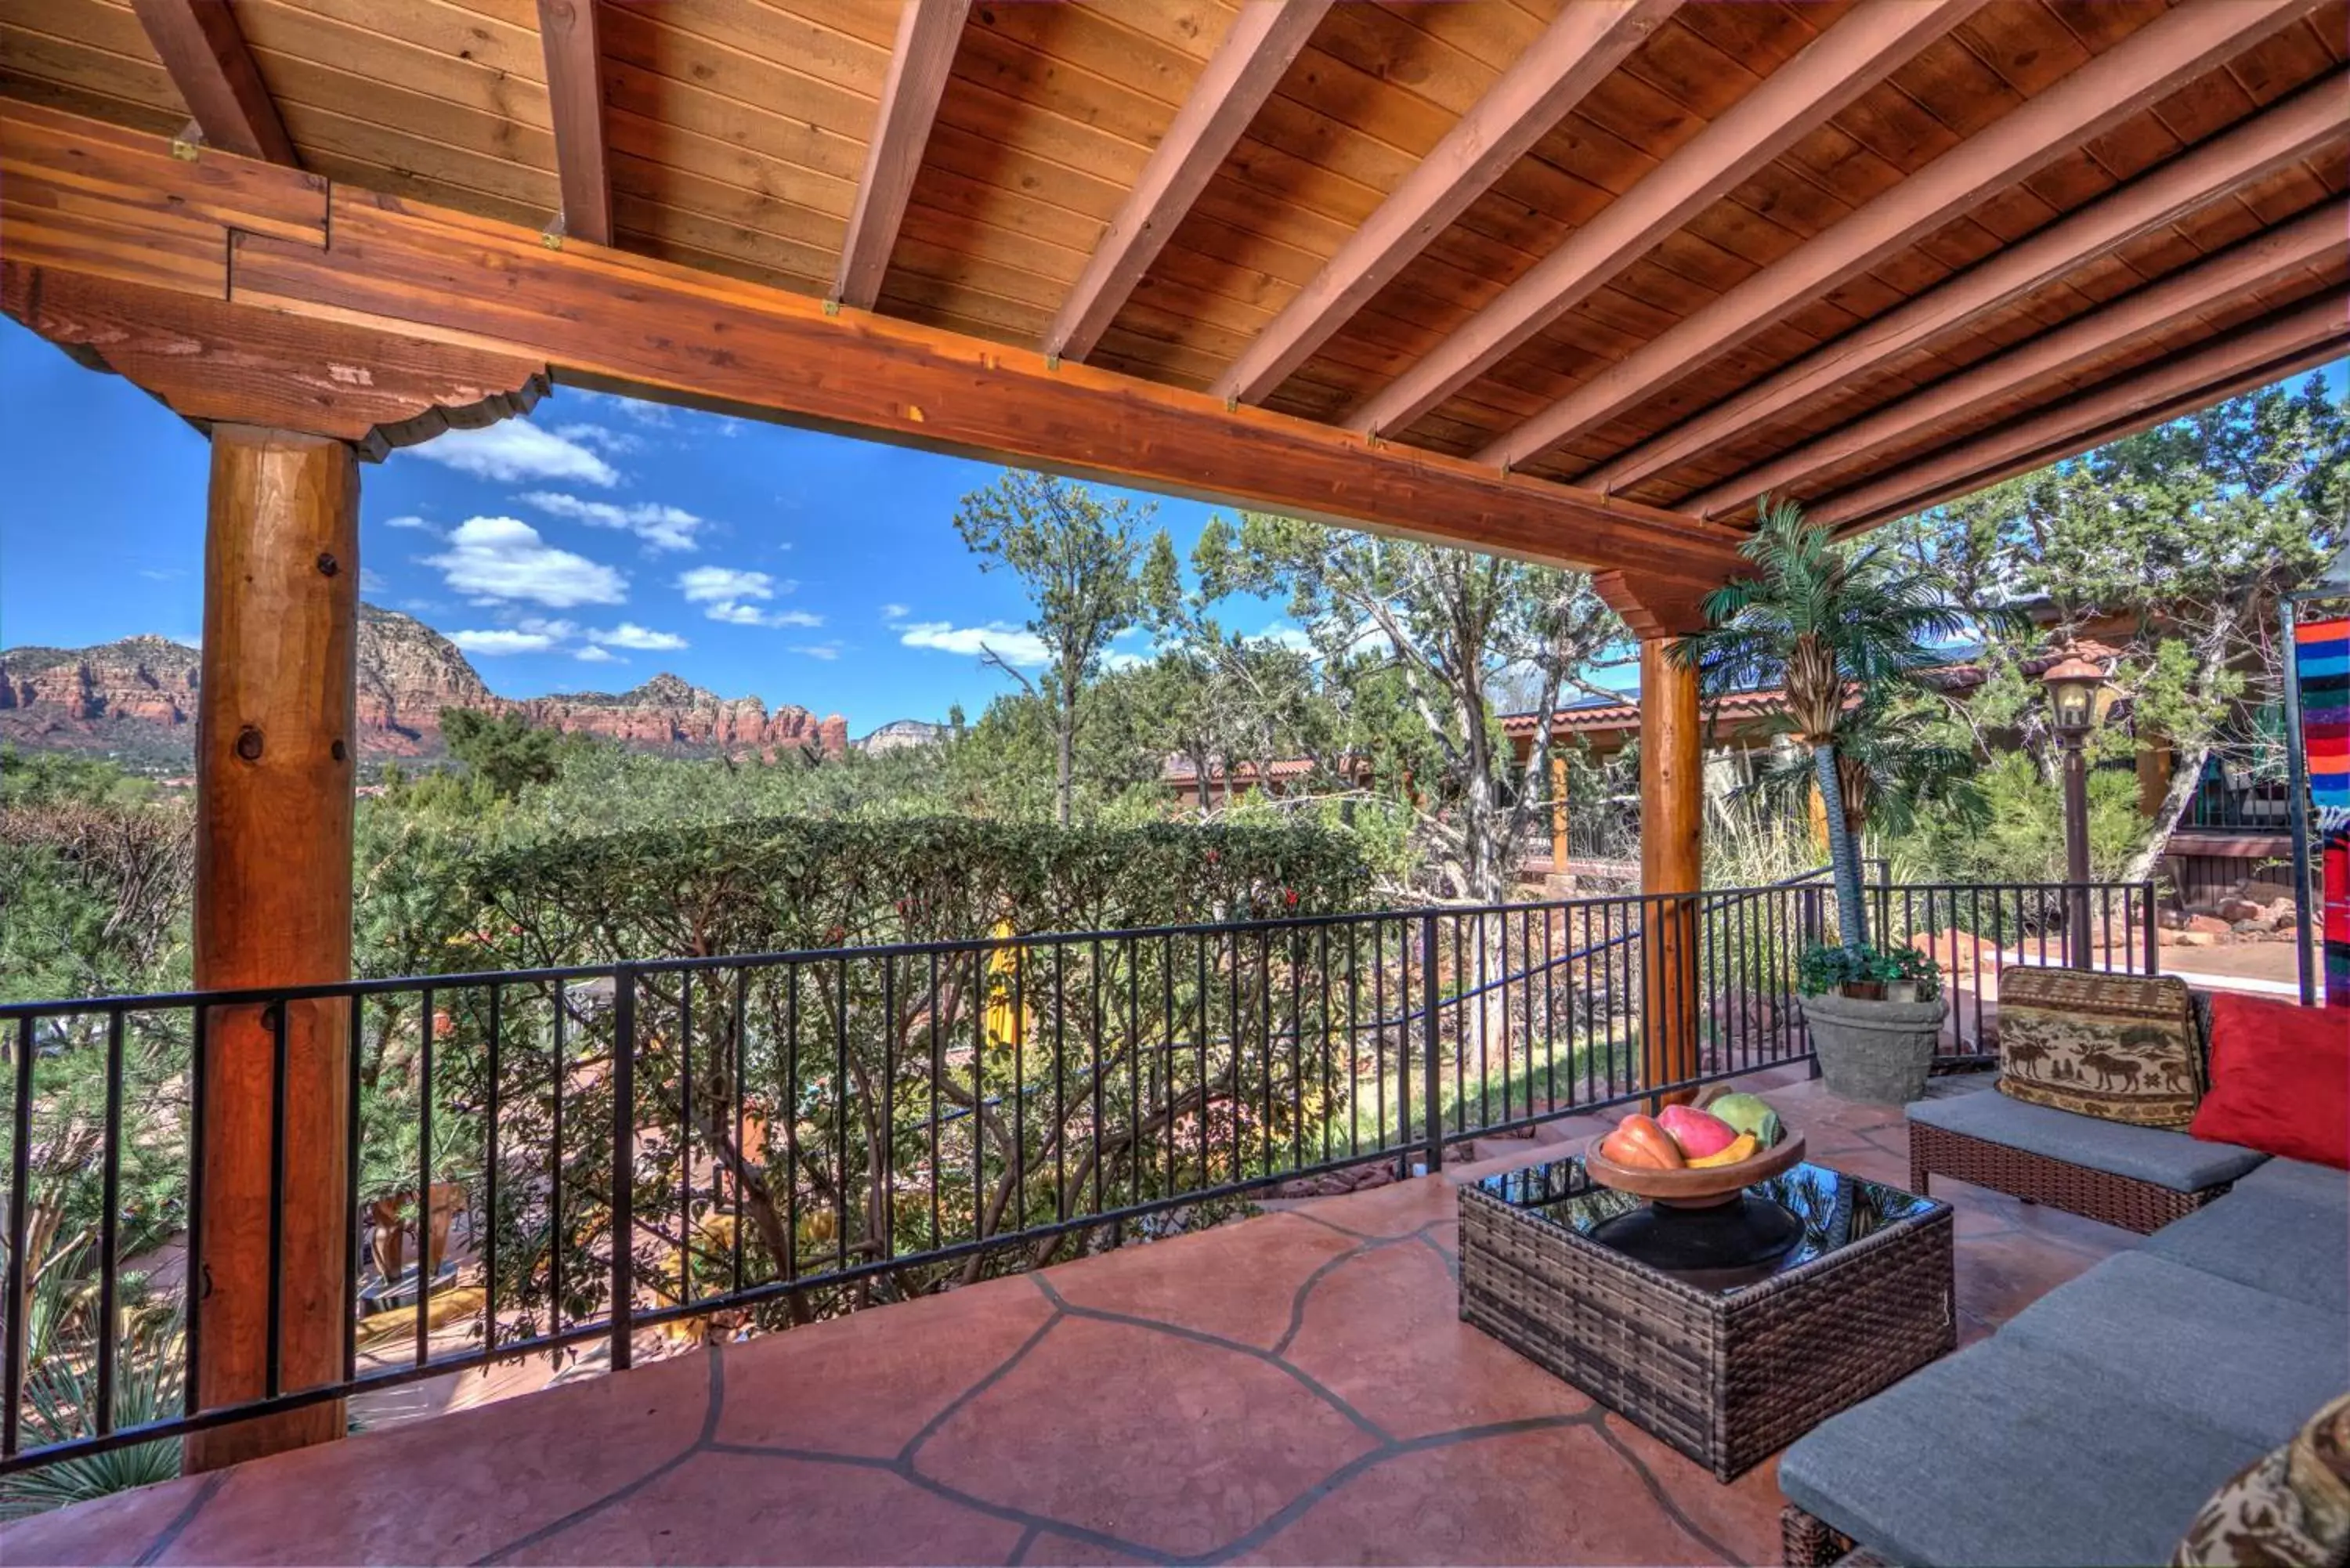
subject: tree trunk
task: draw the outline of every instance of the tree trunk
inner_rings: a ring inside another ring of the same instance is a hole
[[[2167,851],[2168,838],[2199,789],[2211,750],[2206,743],[2174,753],[2171,778],[2156,814],[2147,826],[2147,836],[2122,871],[2119,880],[2135,884],[2147,879]]]
[[[1066,827],[1070,825],[1072,814],[1073,777],[1073,748],[1076,714],[1074,702],[1065,697],[1056,732],[1056,819],[1059,826]]]
[[[1865,946],[1868,940],[1865,903],[1854,836],[1846,815],[1836,753],[1833,742],[1820,742],[1814,746],[1815,781],[1825,810],[1843,945],[1848,951]]]

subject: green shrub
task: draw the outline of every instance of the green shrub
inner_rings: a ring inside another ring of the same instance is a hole
[[[1803,995],[1814,996],[1840,991],[1848,984],[1887,984],[1901,981],[1915,981],[1918,1001],[1931,1001],[1941,994],[1941,975],[1930,955],[1905,945],[1881,949],[1871,944],[1850,948],[1830,942],[1806,947],[1799,958],[1798,987]]]

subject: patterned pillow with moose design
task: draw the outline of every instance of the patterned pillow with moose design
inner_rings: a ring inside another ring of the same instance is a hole
[[[2132,1125],[2184,1128],[2193,1116],[2206,1083],[2201,1036],[2189,987],[2178,978],[2101,974],[2070,969],[2012,966],[2001,972],[1999,1089],[2020,1100]]]

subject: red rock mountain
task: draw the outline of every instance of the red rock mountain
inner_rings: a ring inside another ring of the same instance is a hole
[[[362,757],[431,756],[442,753],[439,711],[449,706],[521,715],[536,724],[590,733],[633,746],[691,754],[768,755],[800,747],[836,756],[848,746],[846,722],[837,715],[822,719],[795,704],[769,711],[757,697],[725,699],[665,673],[619,695],[585,692],[515,701],[493,694],[454,644],[411,616],[362,605],[358,651],[358,738]],[[192,648],[156,636],[141,636],[81,650],[29,647],[0,651],[0,739],[28,748],[114,753],[128,762],[161,767],[183,766],[192,752],[199,696],[199,654]]]

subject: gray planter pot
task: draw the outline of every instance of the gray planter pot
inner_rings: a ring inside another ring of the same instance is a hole
[[[1905,1104],[1922,1096],[1947,1010],[1947,1001],[1910,1002],[1856,999],[1835,993],[1801,999],[1808,1031],[1827,1089],[1840,1097],[1870,1103]]]

